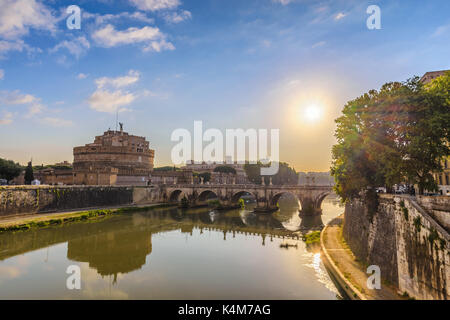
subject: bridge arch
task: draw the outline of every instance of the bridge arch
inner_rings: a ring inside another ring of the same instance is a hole
[[[326,197],[332,193],[331,191],[324,192],[318,195],[315,200],[315,204],[316,208],[319,208],[320,210],[323,201]]]
[[[270,202],[271,206],[277,206],[277,204],[279,200],[282,196],[287,194],[292,196],[299,201],[301,205],[301,202],[299,198],[293,193],[289,191],[281,191],[283,192],[279,192],[272,196],[271,200]]]
[[[182,190],[178,189],[176,189],[170,193],[169,200],[171,202],[179,202],[185,195],[187,199],[187,195]]]
[[[211,190],[207,190],[203,191],[199,194],[198,199],[200,201],[207,201],[209,199],[213,199],[218,198],[218,197],[217,193]]]
[[[253,196],[253,197],[257,198],[257,196],[251,192],[243,190],[241,191],[239,191],[233,194],[231,198],[232,203],[237,203],[242,196],[249,195]]]

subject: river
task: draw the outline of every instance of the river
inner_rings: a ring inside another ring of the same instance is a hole
[[[299,235],[298,229],[307,230],[326,223],[344,211],[337,200],[327,197],[322,204],[323,213],[320,220],[301,219],[298,214],[298,206],[287,199],[280,199],[280,210],[272,215],[256,215],[251,212],[251,205],[244,209],[216,212],[207,208],[186,210],[165,208],[110,216],[101,220],[78,223],[14,233],[0,234],[0,299],[341,299],[338,291],[325,270],[316,247],[307,247]],[[69,276],[66,271],[70,265],[79,266],[81,271],[81,289],[67,290],[66,281]]]

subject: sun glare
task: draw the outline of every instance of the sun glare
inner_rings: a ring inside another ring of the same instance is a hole
[[[310,105],[306,107],[305,107],[303,111],[303,117],[309,122],[317,122],[322,116],[322,110],[319,106],[315,105]]]

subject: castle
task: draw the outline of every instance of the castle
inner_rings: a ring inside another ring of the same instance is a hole
[[[143,137],[131,135],[123,131],[123,125],[120,123],[120,131],[107,130],[102,136],[97,136],[93,143],[88,144],[74,148],[73,176],[74,184],[79,185],[147,185],[149,180],[149,175],[153,169],[154,157],[155,151],[149,148],[149,142]]]
[[[45,184],[104,185],[148,185],[150,180],[150,175],[153,169],[155,151],[149,148],[149,142],[143,137],[131,135],[123,131],[123,123],[120,123],[120,131],[107,130],[102,136],[96,136],[94,142],[82,146],[74,147],[73,151],[74,159],[72,169],[70,166],[62,167],[44,168],[35,173],[36,178]]]

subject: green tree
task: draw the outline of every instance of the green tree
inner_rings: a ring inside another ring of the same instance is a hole
[[[218,166],[214,168],[214,172],[227,173],[229,173],[236,174],[236,170],[234,168],[230,166],[222,165],[223,166]]]
[[[211,180],[211,174],[210,172],[206,172],[200,173],[194,172],[193,175],[195,177],[203,178],[203,182],[205,183]]]
[[[278,173],[272,176],[272,183],[275,185],[281,185],[296,184],[298,180],[297,172],[286,163],[280,161],[278,168]],[[246,173],[249,180],[253,183],[257,184],[261,184],[261,179],[262,177],[260,173],[261,171],[260,169],[265,166],[270,166],[270,164],[264,165],[259,162],[255,164],[245,164],[244,169]],[[267,185],[270,180],[270,176],[264,176],[264,180]]]
[[[22,167],[17,163],[14,163],[13,161],[0,158],[0,178],[9,181],[19,176],[22,171]]]
[[[336,181],[335,190],[344,200],[358,196],[361,191],[374,192],[376,187],[385,186],[389,189],[392,185],[402,182],[417,184],[421,194],[424,189],[433,190],[437,187],[431,172],[442,171],[440,160],[449,154],[448,142],[450,125],[449,116],[449,95],[448,74],[434,82],[425,86],[415,77],[403,83],[394,82],[383,85],[379,91],[372,90],[360,97],[347,103],[342,111],[343,115],[336,120],[337,128],[335,134],[338,143],[332,148],[332,163],[331,172]]]
[[[33,180],[34,180],[34,176],[33,171],[32,162],[30,161],[27,166],[25,170],[25,175],[24,180],[25,178],[25,184],[30,185]]]

